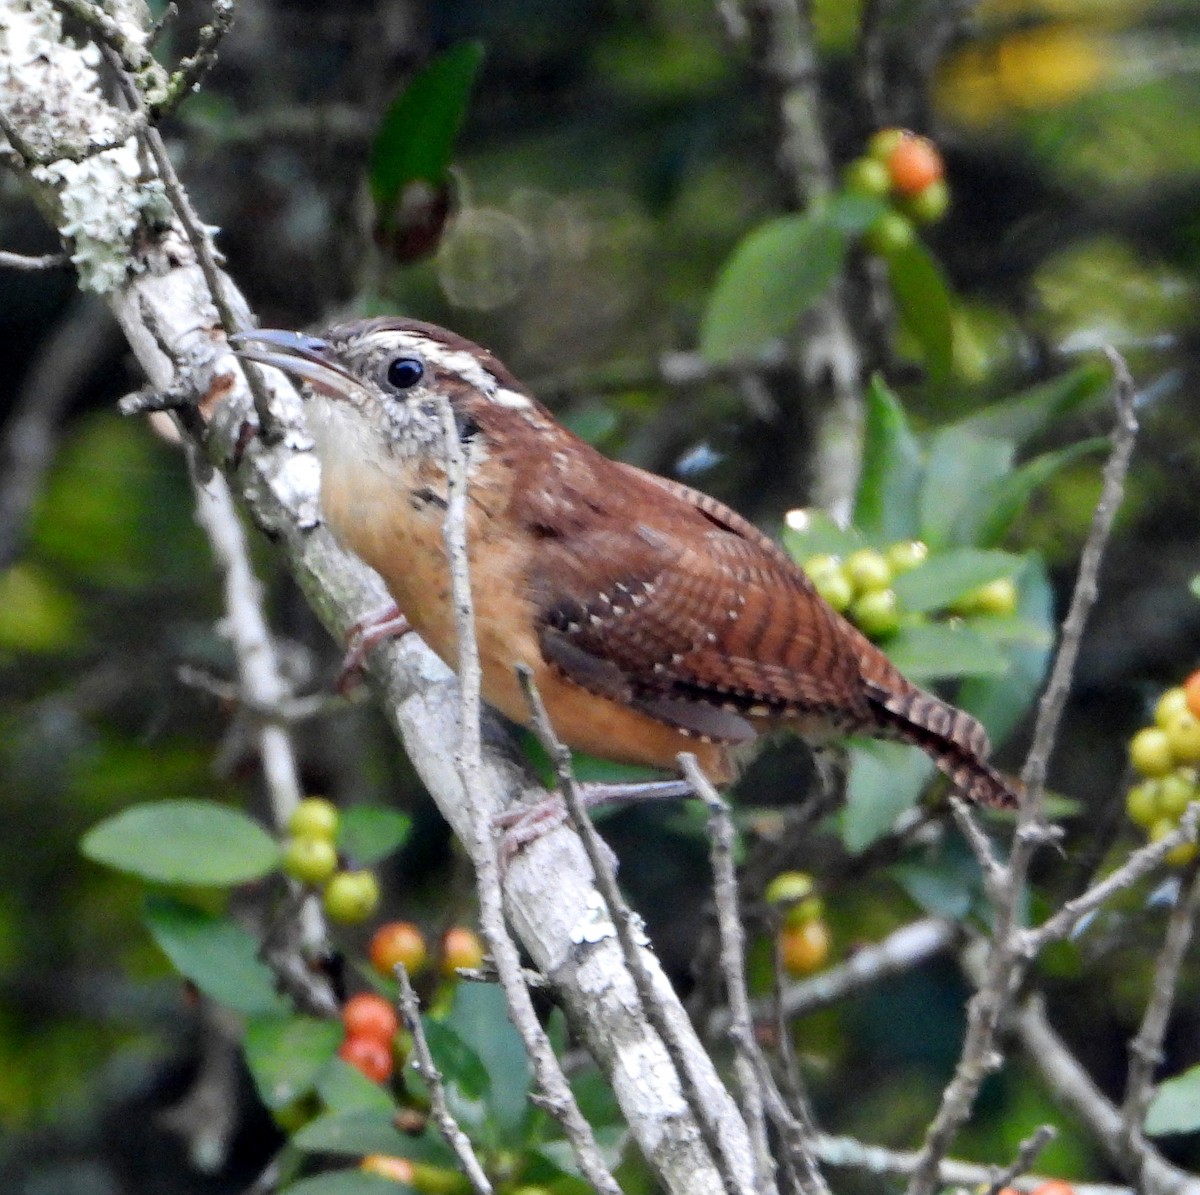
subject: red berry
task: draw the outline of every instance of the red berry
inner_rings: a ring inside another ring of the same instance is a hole
[[[1076,1195],[1074,1187],[1064,1180],[1052,1180],[1038,1186],[1031,1191],[1029,1195]]]
[[[1183,686],[1186,696],[1188,708],[1193,715],[1200,719],[1200,670],[1196,670],[1188,677]]]
[[[912,134],[899,140],[892,149],[886,162],[894,191],[902,197],[913,197],[944,176],[944,163],[933,141]]]
[[[391,1077],[394,1065],[392,1051],[389,1044],[375,1037],[350,1035],[343,1042],[338,1051],[338,1056],[357,1069],[373,1082],[382,1083]]]
[[[425,968],[428,953],[426,942],[420,930],[415,924],[405,921],[396,921],[384,924],[373,934],[369,947],[369,956],[375,969],[384,976],[392,979],[397,964],[402,963],[410,974],[415,975]]]
[[[342,1019],[348,1037],[368,1037],[385,1043],[390,1050],[392,1040],[399,1028],[398,1016],[389,1002],[375,993],[365,992],[356,995],[347,1001],[342,1010]]]

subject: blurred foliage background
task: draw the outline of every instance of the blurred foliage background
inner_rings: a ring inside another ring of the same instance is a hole
[[[266,326],[320,326],[342,315],[396,310],[446,324],[492,347],[566,422],[606,451],[709,490],[772,529],[813,494],[815,432],[830,401],[829,378],[786,359],[748,381],[710,370],[679,384],[720,266],[751,228],[797,204],[779,158],[771,95],[745,46],[732,44],[718,7],[691,0],[346,0],[244,0],[213,75],[165,129],[186,185]],[[179,665],[228,675],[218,596],[178,451],[143,423],[117,419],[112,402],[141,381],[104,309],[65,273],[0,273],[0,324],[10,363],[0,384],[0,1111],[0,1186],[21,1195],[240,1191],[260,1171],[276,1138],[244,1079],[231,1133],[206,1154],[177,1113],[206,1057],[203,1019],[139,924],[142,887],[80,859],[78,837],[99,819],[139,799],[203,795],[265,814],[239,712],[179,678]],[[932,385],[903,334],[893,339],[873,263],[855,257],[847,302],[861,332],[866,370],[882,369],[918,429],[936,426],[1121,347],[1142,387],[1143,438],[1050,782],[1080,811],[1066,820],[1066,857],[1042,860],[1039,899],[1057,900],[1103,859],[1138,840],[1123,816],[1125,743],[1161,690],[1195,666],[1200,607],[1188,584],[1198,571],[1200,192],[1200,6],[1192,0],[994,0],[950,6],[935,0],[812,0],[821,112],[834,165],[855,159],[877,126],[906,124],[936,138],[947,160],[952,207],[927,238],[954,291],[954,374]],[[960,1040],[965,986],[949,961],[892,982],[799,1024],[797,1037],[825,1127],[908,1148],[935,1108]],[[397,90],[431,53],[476,38],[487,51],[452,170],[455,211],[433,256],[407,263],[374,237],[367,178],[376,131]],[[439,820],[369,703],[340,704],[296,731],[309,789],[348,804],[370,799],[413,811],[414,835],[383,872],[389,908],[436,930],[470,917],[470,881]],[[1042,964],[1055,1022],[1103,1088],[1119,1083],[1164,913],[1151,884]],[[671,972],[687,988],[704,911],[704,848],[685,812],[637,812],[606,821],[626,884]],[[756,876],[797,863],[822,877],[838,955],[914,917],[918,908],[890,872],[861,875],[830,833],[789,835],[762,818]],[[1041,1165],[1068,1174],[1104,1175],[1104,1164],[1019,1063],[991,1082],[960,1154],[1001,1159],[1042,1119],[1064,1128]],[[1004,545],[1042,555],[1061,607],[1100,483],[1094,455],[1072,463],[1030,501]],[[277,629],[302,688],[327,687],[338,657],[260,537],[254,546]],[[0,244],[29,253],[57,248],[8,175],[0,176]],[[785,809],[808,765],[796,747],[773,749],[753,774],[753,804]],[[1200,1060],[1197,967],[1186,970],[1165,1067],[1170,1074]],[[1095,402],[1043,433],[1042,450],[1106,432],[1109,415]],[[166,32],[167,48],[185,53],[205,11],[188,3]],[[1167,1152],[1197,1162],[1196,1140],[1178,1138]],[[1021,760],[1020,728],[1000,756],[1011,767]]]

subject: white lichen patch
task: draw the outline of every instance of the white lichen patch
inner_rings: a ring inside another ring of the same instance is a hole
[[[26,0],[0,8],[0,104],[31,150],[49,163],[33,168],[34,178],[53,187],[61,206],[60,232],[70,245],[82,288],[104,293],[123,283],[134,259],[130,251],[131,240],[145,218],[157,219],[165,210],[165,198],[160,181],[140,182],[141,169],[134,139],[76,162],[57,155],[76,155],[87,147],[109,144],[127,128],[127,118],[108,103],[99,87],[100,52],[92,42],[77,46],[64,39],[59,12],[49,0]]]

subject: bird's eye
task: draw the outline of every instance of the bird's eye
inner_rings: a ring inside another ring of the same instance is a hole
[[[398,390],[408,389],[417,384],[424,375],[424,365],[419,359],[411,357],[397,357],[388,364],[386,376],[388,384]]]

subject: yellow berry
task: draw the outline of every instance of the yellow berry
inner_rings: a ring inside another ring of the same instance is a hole
[[[953,612],[963,615],[996,616],[1010,616],[1015,613],[1018,601],[1018,591],[1014,580],[1010,577],[1002,577],[969,591],[958,598],[952,605]]]
[[[950,205],[950,194],[948,185],[944,179],[938,179],[931,182],[923,189],[900,200],[901,210],[918,224],[935,224],[944,217]]]
[[[850,606],[854,596],[853,586],[840,566],[836,571],[812,578],[814,588],[820,597],[837,612],[842,613]]]
[[[338,822],[338,808],[331,802],[321,797],[311,797],[301,800],[289,819],[288,829],[292,836],[298,838],[320,838],[332,841],[336,834]]]
[[[1195,771],[1190,768],[1178,768],[1156,782],[1158,786],[1157,803],[1159,816],[1176,819],[1180,818],[1190,803],[1200,797],[1197,788]]]
[[[894,590],[889,589],[866,592],[852,604],[849,611],[850,618],[867,637],[880,638],[893,634],[898,628],[900,623],[898,601]]]
[[[884,557],[895,575],[910,571],[926,561],[929,554],[928,545],[921,540],[898,541],[889,546]]]
[[[328,839],[302,836],[288,839],[284,849],[282,865],[286,874],[306,885],[315,886],[323,885],[337,871],[338,857],[334,846]]]
[[[1137,732],[1130,741],[1129,750],[1130,761],[1135,770],[1145,777],[1161,777],[1171,771],[1175,761],[1167,734],[1162,728],[1148,727]]]
[[[1180,867],[1189,863],[1196,857],[1198,849],[1196,842],[1184,842],[1173,848],[1164,856],[1164,861],[1171,866]]]
[[[908,130],[894,127],[889,127],[878,131],[872,135],[867,144],[867,155],[885,165],[893,151],[901,142],[914,135]]]
[[[865,548],[854,552],[845,561],[845,572],[857,594],[886,590],[892,583],[892,570],[884,556],[874,549]]]
[[[804,921],[821,918],[823,914],[823,901],[815,893],[812,877],[808,873],[797,871],[786,871],[776,875],[767,886],[764,895],[768,903],[783,906],[783,925],[793,927]]]
[[[1159,699],[1154,708],[1154,720],[1156,725],[1165,729],[1170,721],[1182,714],[1190,712],[1187,693],[1181,685],[1166,690]]]
[[[804,560],[801,566],[803,570],[814,582],[819,578],[828,576],[841,571],[841,562],[839,557],[831,554],[817,554]]]
[[[372,871],[343,872],[336,873],[326,886],[323,895],[324,908],[331,920],[345,924],[356,924],[366,920],[375,911],[380,899],[379,884]]]
[[[883,198],[887,196],[891,189],[891,178],[887,167],[883,162],[871,157],[862,157],[850,163],[845,172],[844,179],[846,190],[853,194]]]
[[[1200,721],[1190,711],[1176,716],[1161,731],[1165,733],[1173,757],[1179,762],[1186,764],[1200,763]]]

